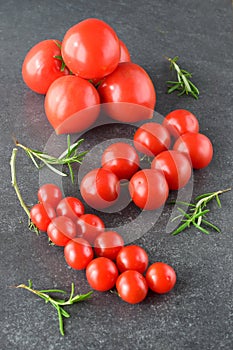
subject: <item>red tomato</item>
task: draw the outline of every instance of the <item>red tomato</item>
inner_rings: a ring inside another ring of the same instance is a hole
[[[133,270],[128,270],[124,272],[117,278],[116,285],[117,291],[121,299],[131,304],[135,304],[140,302],[144,300],[147,294],[148,290],[148,286],[146,280],[142,274],[137,271]]]
[[[164,204],[168,197],[169,189],[167,182],[162,172],[158,170],[154,169],[145,169],[139,171],[135,174],[133,176],[130,181],[129,185],[129,189],[131,197],[134,203],[140,208],[146,210],[154,210],[160,207]]]
[[[78,235],[85,239],[92,245],[93,245],[96,238],[100,233],[104,231],[105,226],[103,221],[97,215],[91,214],[84,214],[79,217],[77,221],[77,229]]]
[[[176,282],[176,274],[173,268],[170,266],[162,262],[157,262],[150,265],[146,273],[146,280],[150,289],[159,294],[163,294],[169,292],[174,286]]]
[[[114,231],[107,231],[99,234],[95,240],[94,245],[94,249],[97,256],[102,256],[108,258],[112,260],[115,260],[118,253],[124,245],[124,241],[121,235]]]
[[[62,56],[66,64],[73,73],[78,75],[83,78],[88,79],[102,78],[115,70],[119,62],[120,56],[120,49],[119,40],[113,29],[106,23],[98,19],[93,18],[89,18],[71,27],[66,33],[62,43]]]
[[[104,108],[107,114],[114,119],[125,122],[136,122],[140,120],[152,118],[156,100],[156,93],[152,82],[150,78],[143,68],[131,62],[122,62],[118,66],[113,72],[102,80],[98,88],[98,91],[100,95],[101,102],[105,103]]]
[[[177,139],[173,147],[174,150],[178,151],[183,152],[188,155],[192,163],[193,168],[196,169],[200,169],[205,167],[208,166],[212,159],[213,155],[213,147],[211,142],[208,137],[202,134],[198,133],[185,133]]]
[[[59,202],[61,201],[62,197],[62,193],[59,187],[53,184],[45,184],[41,186],[38,191],[38,198],[39,202],[43,203],[43,204],[47,203],[51,205],[52,207],[56,208]]]
[[[137,153],[133,147],[126,143],[120,142],[111,145],[107,147],[103,153],[102,158],[102,164],[103,168],[107,169],[114,173],[118,178],[119,180],[124,179],[130,179],[134,173],[138,170],[140,161]]]
[[[118,276],[118,271],[116,266],[114,262],[111,260],[105,257],[98,257],[100,258],[93,259],[88,265],[86,269],[86,277],[88,282],[91,287],[92,288],[99,291],[105,291],[109,290],[114,287]]]
[[[46,40],[36,44],[27,54],[24,60],[22,68],[22,73],[23,79],[27,86],[32,90],[38,93],[45,95],[50,85],[58,78],[69,74],[69,71],[66,67],[62,72],[62,61],[54,57],[57,56],[61,56],[61,51],[59,47],[62,44],[57,40]]]
[[[170,146],[171,141],[169,132],[168,131],[165,127],[157,123],[152,122],[150,123],[146,123],[139,127],[134,135],[134,145],[136,149],[140,152],[145,154],[149,156],[155,156],[161,152],[167,150]]]
[[[192,113],[187,110],[182,109],[178,109],[171,112],[167,115],[166,116],[163,122],[163,125],[168,128],[169,132],[176,138],[185,133],[188,132],[198,133],[199,131],[199,123],[196,117]]]
[[[170,151],[165,151],[157,155],[154,159],[151,164],[151,168],[154,169],[162,170],[164,174],[168,184],[170,190],[177,190],[185,186],[188,182],[191,176],[192,170],[191,165],[189,161],[185,155],[179,151],[169,150]]]
[[[120,188],[119,181],[116,175],[108,170],[102,168],[98,168],[91,171],[85,175],[81,182],[80,188],[81,194],[86,203],[91,207],[97,209],[101,209],[106,208],[114,204],[119,196]]]
[[[30,218],[33,224],[41,231],[47,231],[48,226],[53,218],[55,218],[56,214],[54,208],[52,207],[48,204],[46,204],[46,209],[43,205],[43,204],[40,203],[33,206],[30,211]]]
[[[85,239],[77,237],[71,240],[65,245],[64,252],[65,259],[68,265],[72,267],[74,269],[81,270],[86,268],[93,258],[94,255],[93,250],[90,244]]]
[[[62,77],[53,82],[49,88],[45,100],[45,112],[47,117],[57,134],[74,133],[84,130],[94,123],[98,116],[100,109],[99,103],[100,101],[98,93],[94,86],[86,80],[71,74],[70,76]]]
[[[58,246],[64,246],[68,243],[70,239],[72,239],[76,236],[77,230],[75,223],[69,218],[65,216],[58,216],[52,220],[48,226],[47,231],[48,236],[53,243]]]
[[[120,59],[119,63],[125,62],[129,62],[131,61],[130,54],[127,47],[126,47],[125,43],[120,40],[119,39],[120,47]]]
[[[148,256],[145,250],[139,246],[137,245],[132,245],[124,247],[119,251],[119,252],[116,258],[116,260],[117,266],[120,272],[123,272],[127,270],[135,270],[141,273],[142,274],[146,271],[148,264]]]
[[[85,209],[83,204],[78,198],[72,197],[64,197],[59,203],[56,209],[57,215],[60,216],[66,216],[70,218],[75,222],[76,222],[77,218],[84,214]]]

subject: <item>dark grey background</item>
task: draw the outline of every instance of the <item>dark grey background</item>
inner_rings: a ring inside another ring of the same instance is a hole
[[[177,286],[170,294],[162,296],[151,295],[142,303],[134,306],[126,304],[111,293],[95,293],[90,301],[70,307],[71,318],[65,321],[66,337],[59,335],[56,312],[52,308],[25,291],[13,289],[9,286],[27,282],[30,277],[37,288],[59,287],[68,290],[71,282],[75,282],[78,293],[89,291],[83,272],[77,272],[67,268],[61,249],[49,246],[45,234],[39,237],[28,231],[25,217],[10,183],[9,161],[13,145],[11,137],[14,133],[21,142],[34,148],[43,149],[52,130],[46,119],[43,109],[43,97],[30,92],[21,79],[21,66],[28,49],[39,41],[49,38],[61,39],[68,28],[86,17],[97,17],[111,24],[129,48],[133,62],[141,65],[147,70],[156,86],[158,99],[156,110],[163,115],[176,108],[185,108],[197,115],[202,132],[209,136],[214,145],[214,158],[209,167],[194,173],[194,196],[201,193],[226,188],[232,186],[233,82],[232,4],[230,0],[201,0],[91,1],[73,0],[61,1],[10,0],[1,2],[1,105],[1,211],[1,233],[0,266],[1,270],[0,349],[146,349],[171,350],[233,349],[232,325],[232,276],[233,210],[232,191],[222,196],[222,210],[218,209],[215,204],[211,204],[210,219],[222,228],[222,234],[212,233],[208,236],[191,229],[178,236],[174,237],[164,231],[169,215],[169,208],[166,207],[160,221],[138,241],[147,251],[151,261],[162,260],[174,266],[178,276]],[[171,76],[164,55],[172,56],[179,55],[182,66],[194,73],[193,80],[201,91],[198,102],[189,97],[178,98],[175,94],[167,96],[165,82]],[[28,158],[20,150],[17,161],[17,170],[19,186],[27,203],[35,203],[39,180],[38,173]]]

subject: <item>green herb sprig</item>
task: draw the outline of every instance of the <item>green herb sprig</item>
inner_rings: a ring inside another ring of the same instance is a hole
[[[54,57],[54,58],[59,60],[60,62],[61,60],[61,66],[60,71],[63,72],[67,66],[66,65],[63,59],[62,55],[56,55],[52,57]],[[61,44],[56,40],[54,40],[54,42],[61,51]],[[70,73],[71,74],[72,74],[71,70]]]
[[[47,293],[50,293],[67,294],[64,290],[54,289],[41,290],[37,290],[33,289],[32,281],[31,280],[27,281],[29,282],[28,286],[24,284],[19,284],[21,285],[16,286],[16,288],[22,288],[27,290],[33,293],[43,299],[44,299],[45,303],[50,303],[57,311],[59,322],[59,326],[60,332],[64,337],[64,330],[63,317],[68,318],[70,317],[70,315],[64,308],[64,306],[72,305],[72,304],[83,301],[89,298],[93,292],[91,291],[85,294],[75,295],[74,297],[74,283],[71,284],[71,290],[69,298],[67,299],[54,298]]]
[[[171,71],[175,71],[177,76],[177,81],[167,81],[168,88],[167,93],[168,91],[168,95],[176,90],[179,91],[178,96],[182,96],[184,94],[188,95],[190,94],[196,99],[198,99],[199,95],[199,91],[197,87],[191,82],[190,78],[192,78],[192,74],[186,70],[180,68],[177,62],[179,58],[180,57],[176,56],[173,59],[168,57],[166,57],[170,63],[170,69]]]
[[[87,151],[82,152],[78,153],[79,146],[83,143],[84,139],[81,139],[71,145],[70,140],[70,134],[67,137],[67,150],[61,154],[58,158],[55,157],[34,149],[32,149],[23,145],[16,140],[15,141],[15,145],[23,149],[35,165],[37,169],[41,169],[44,165],[57,174],[61,176],[68,176],[56,168],[55,165],[67,165],[69,169],[70,174],[72,183],[74,182],[74,175],[73,170],[71,164],[73,163],[77,163],[81,164],[84,157],[87,153]],[[38,162],[39,161],[43,164],[39,164]]]
[[[205,219],[206,214],[211,211],[210,209],[206,209],[207,203],[214,199],[215,199],[219,207],[221,208],[221,203],[219,197],[220,194],[227,192],[231,190],[229,187],[228,189],[216,191],[217,192],[206,193],[199,196],[195,198],[195,203],[189,203],[180,201],[174,202],[174,203],[183,205],[189,207],[189,211],[185,212],[182,208],[178,207],[177,209],[181,214],[175,217],[172,221],[179,219],[177,218],[185,217],[181,221],[182,223],[177,229],[172,232],[172,235],[176,235],[188,228],[192,225],[202,232],[206,234],[211,233],[204,227],[208,227],[220,233],[221,232],[220,228]]]
[[[29,206],[26,205],[24,201],[20,191],[17,183],[16,172],[16,158],[18,150],[17,148],[14,148],[12,152],[10,163],[11,171],[11,179],[12,185],[14,188],[17,196],[21,205],[28,217],[28,226],[30,230],[36,232],[34,233],[39,234],[39,231],[37,227],[32,222],[30,218],[30,213]]]

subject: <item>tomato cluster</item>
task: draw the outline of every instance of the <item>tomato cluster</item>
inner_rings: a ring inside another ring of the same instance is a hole
[[[62,41],[49,39],[36,44],[27,54],[24,60],[22,68],[22,74],[24,81],[30,89],[41,94],[46,94],[44,105],[46,115],[57,134],[74,133],[84,130],[94,123],[100,113],[100,103],[104,104],[104,109],[111,118],[122,121],[131,122],[150,118],[156,102],[156,94],[152,81],[143,68],[131,61],[129,52],[126,46],[118,37],[113,28],[103,21],[95,18],[88,18],[76,24],[67,31]]]
[[[62,198],[62,192],[55,184],[46,184],[41,186],[38,192],[38,197],[39,203],[34,205],[30,212],[31,221],[42,231],[46,231],[51,242],[55,245],[64,247],[64,256],[67,264],[74,269],[79,270],[86,269],[86,277],[89,284],[92,288],[98,291],[106,291],[116,287],[119,296],[125,301],[132,304],[138,303],[145,299],[149,288],[153,291],[160,294],[169,292],[174,286],[176,282],[176,274],[172,267],[162,262],[155,262],[148,267],[149,260],[148,255],[144,249],[137,245],[131,245],[125,246],[123,237],[118,232],[106,230],[104,223],[97,215],[84,213],[84,205],[80,200],[74,197],[68,197]]]
[[[153,122],[142,124],[136,131],[133,138],[133,146],[123,142],[119,142],[111,144],[104,150],[101,160],[102,167],[90,171],[83,177],[80,187],[82,197],[88,205],[98,210],[109,207],[116,203],[120,195],[121,185],[124,180],[130,181],[128,187],[131,198],[135,205],[144,210],[154,210],[159,208],[164,205],[168,197],[169,190],[178,190],[188,184],[192,173],[192,168],[199,169],[206,167],[211,161],[213,154],[213,148],[210,140],[204,135],[199,132],[199,124],[197,118],[190,112],[186,110],[174,110],[166,116],[162,124],[163,125]],[[138,152],[153,158],[150,168],[140,168],[140,161]]]

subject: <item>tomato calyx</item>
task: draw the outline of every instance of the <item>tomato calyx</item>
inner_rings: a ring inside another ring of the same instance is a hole
[[[67,68],[69,70],[70,74],[73,74],[69,69],[65,63],[63,59],[62,55],[56,55],[52,57],[61,61],[61,67],[60,71],[63,72],[64,72],[65,68]],[[61,50],[62,45],[57,41],[55,40],[53,40],[56,45],[57,45],[60,50]]]

